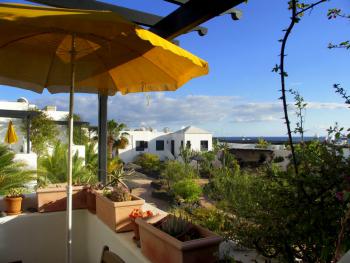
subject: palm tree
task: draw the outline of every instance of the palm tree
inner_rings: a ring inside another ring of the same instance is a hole
[[[39,186],[47,185],[45,184],[50,183],[63,183],[67,181],[67,165],[68,161],[67,150],[67,146],[57,142],[55,146],[51,155],[46,155],[42,157],[39,161],[39,165],[40,181],[38,182]],[[78,153],[75,153],[73,157],[73,168],[72,170],[73,184],[77,185],[87,183],[92,183],[97,181],[97,174],[92,173],[90,170],[85,167],[83,159],[78,156]]]
[[[122,133],[121,135],[121,131],[127,127],[124,123],[118,123],[114,120],[113,119],[108,121],[107,126],[107,137],[108,155],[109,159],[113,159],[113,153],[115,150],[117,155],[119,149],[123,149],[127,146],[128,142],[128,139],[124,136],[129,134],[125,133]]]
[[[14,188],[21,188],[25,187],[25,184],[35,179],[34,175],[34,171],[26,170],[25,168],[25,164],[21,162],[14,162],[15,153],[11,151],[8,147],[0,144],[0,195],[4,195],[10,190]]]
[[[95,149],[96,145],[96,142],[92,141],[92,142],[85,144],[85,164],[86,168],[92,172],[93,174],[97,174],[98,170],[98,155]]]

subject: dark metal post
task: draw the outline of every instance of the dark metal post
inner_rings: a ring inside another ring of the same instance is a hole
[[[107,173],[107,108],[108,96],[104,95],[100,95],[98,96],[99,102],[98,108],[99,106],[98,115],[98,169],[98,175],[99,181],[103,183],[104,184],[106,183]]]
[[[27,135],[26,133],[27,143],[27,154],[31,153],[30,152],[30,126],[31,122],[30,115],[27,116],[26,125],[26,131]]]

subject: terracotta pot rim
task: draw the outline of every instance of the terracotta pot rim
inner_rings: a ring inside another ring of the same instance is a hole
[[[56,192],[68,191],[67,190],[67,184],[51,184],[43,188],[39,188],[35,191],[38,193]],[[86,186],[80,185],[82,186],[73,186],[73,191],[77,191],[86,189]]]
[[[134,200],[129,201],[117,202],[113,202],[112,200],[105,196],[100,192],[96,192],[96,198],[104,199],[106,201],[112,206],[115,207],[125,207],[127,206],[140,204],[141,205],[145,204],[145,200],[139,197],[132,194],[131,195]]]
[[[151,224],[150,224],[145,221],[141,219],[137,218],[135,222],[139,225],[139,227],[145,230],[150,232],[154,235],[166,242],[170,245],[177,248],[179,250],[183,251],[195,249],[201,247],[205,247],[213,245],[218,244],[223,240],[223,238],[212,232],[207,229],[197,225],[192,225],[197,229],[205,233],[204,237],[188,241],[183,242],[170,235]],[[166,217],[162,219],[163,221]]]
[[[7,196],[3,198],[6,200],[18,200],[19,199],[21,200],[25,197],[23,196],[13,197],[9,197]]]

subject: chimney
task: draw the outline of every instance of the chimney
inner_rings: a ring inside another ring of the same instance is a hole
[[[57,109],[57,107],[56,106],[48,105],[50,106],[45,106],[43,110],[46,111],[56,111]]]

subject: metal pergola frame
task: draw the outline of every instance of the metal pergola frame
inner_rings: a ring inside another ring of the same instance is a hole
[[[246,1],[244,0],[163,0],[180,6],[175,11],[164,17],[107,3],[94,0],[28,0],[28,1],[55,7],[78,9],[101,10],[107,10],[118,13],[122,17],[139,25],[149,27],[149,30],[170,41],[174,41],[176,37],[189,32],[196,31],[202,36],[207,34],[207,28],[199,26],[203,23],[210,20],[215,17],[221,15],[230,14],[233,20],[238,20],[243,14],[234,7]],[[98,147],[99,165],[98,174],[99,180],[104,183],[106,182],[107,164],[107,110],[108,96],[100,95],[98,97],[99,102],[98,109]]]
[[[10,110],[0,109],[0,117],[7,118],[9,118],[22,119],[26,121],[26,135],[27,147],[26,152],[30,154],[30,126],[32,118],[37,117],[40,113],[41,112],[34,110]],[[79,121],[74,121],[74,125],[79,126],[85,126],[89,127],[89,122]],[[66,121],[52,121],[57,125],[61,125],[68,126],[68,120]]]

